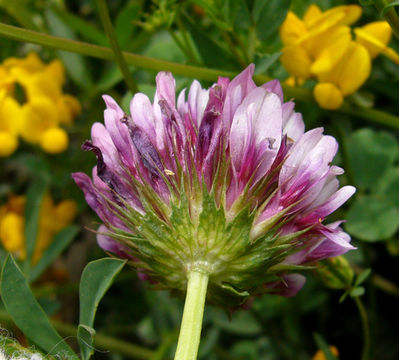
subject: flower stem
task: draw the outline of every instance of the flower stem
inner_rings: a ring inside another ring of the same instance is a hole
[[[112,48],[115,58],[115,60],[119,67],[123,75],[125,81],[129,89],[133,94],[139,91],[137,86],[128,68],[127,64],[120,48],[118,42],[116,35],[113,28],[108,9],[105,0],[97,0],[97,5],[100,16],[105,32],[106,33]]]
[[[187,291],[179,337],[175,356],[174,360],[196,360],[199,346],[204,308],[209,274],[196,270],[194,270],[188,273],[188,278]]]
[[[361,360],[367,360],[369,359],[370,343],[370,332],[367,313],[362,301],[361,301],[360,297],[354,297],[354,300],[357,306],[361,319],[362,323],[363,335],[363,347]]]

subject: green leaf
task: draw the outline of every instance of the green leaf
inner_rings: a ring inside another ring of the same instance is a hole
[[[222,47],[202,29],[190,18],[187,16],[185,16],[185,25],[191,36],[200,55],[202,60],[206,66],[227,69],[234,69],[234,65],[233,67],[232,64],[236,64],[236,60],[231,56],[229,52]]]
[[[316,333],[313,333],[313,336],[316,342],[318,347],[321,349],[325,356],[326,360],[337,360],[337,357],[334,356],[329,348],[328,344],[327,343],[320,334]]]
[[[27,192],[26,202],[25,209],[25,238],[26,244],[27,258],[25,263],[27,268],[29,268],[35,247],[38,231],[40,211],[44,196],[47,190],[47,183],[39,178],[30,186]]]
[[[90,358],[93,352],[93,347],[94,339],[96,332],[93,328],[85,325],[79,324],[77,334],[78,341],[81,349],[81,356],[82,360],[85,360]]]
[[[390,205],[397,207],[399,210],[399,168],[391,168],[386,172],[385,176],[381,178],[375,189],[375,193],[379,195],[392,204]]]
[[[374,0],[359,0],[359,3],[363,6],[370,6],[374,4]]]
[[[282,53],[281,51],[271,54],[267,54],[263,55],[257,59],[256,58],[255,65],[256,65],[255,74],[262,74],[266,73],[270,66],[274,64],[280,57]]]
[[[109,46],[109,44],[106,36],[103,32],[93,25],[77,16],[71,13],[64,9],[59,9],[53,8],[54,13],[56,14],[63,23],[68,24],[69,28],[82,36],[82,38],[92,43],[104,46]]]
[[[396,6],[399,6],[399,0],[393,0],[395,1],[391,1],[389,4],[385,5],[381,12],[381,15],[385,15],[387,11]]]
[[[349,292],[349,293],[352,298],[362,296],[365,292],[365,291],[364,287],[359,286],[357,287],[356,287]]]
[[[2,8],[21,25],[26,28],[33,30],[40,30],[40,27],[37,20],[38,20],[39,14],[32,7],[32,2],[25,0],[15,0],[11,1],[5,0],[0,0],[0,8]]]
[[[374,195],[366,195],[357,197],[347,214],[347,222],[345,225],[346,230],[351,234],[364,241],[373,242],[386,240],[395,234],[399,227],[399,210],[391,205],[388,201],[380,198]]]
[[[45,251],[39,261],[31,270],[29,276],[29,281],[32,282],[37,279],[48,266],[56,259],[71,242],[75,237],[79,231],[79,227],[73,225],[67,227],[63,229],[55,235],[49,247]]]
[[[3,267],[1,279],[1,296],[6,309],[13,319],[15,323],[28,338],[40,348],[44,351],[50,354],[55,355],[62,353],[73,359],[79,358],[55,330],[50,323],[46,315],[34,297],[30,289],[24,276],[11,255],[9,255],[6,260]]]
[[[94,334],[87,329],[89,328],[93,328],[95,314],[100,301],[112,283],[116,275],[120,272],[126,261],[110,258],[104,258],[89,263],[83,271],[80,283],[80,326],[80,333],[83,337],[81,339],[78,332],[78,339],[82,354],[82,359],[85,360],[89,359],[93,352],[93,336],[88,336],[87,332]]]
[[[64,64],[66,68],[68,73],[73,81],[80,86],[84,88],[89,88],[92,83],[88,69],[85,63],[84,56],[74,53],[62,51],[57,51]],[[58,36],[74,40],[76,39],[74,32],[69,26],[68,24],[63,21],[56,15],[54,11],[48,9],[45,13],[46,19],[50,30],[52,35]]]
[[[212,310],[208,309],[212,318],[215,325],[221,329],[229,333],[241,335],[245,334],[247,336],[252,335],[256,335],[261,334],[262,330],[261,326],[258,321],[250,312],[246,311],[237,312],[232,315],[231,319],[227,318],[225,314],[220,312],[213,309]]]
[[[392,165],[398,153],[398,144],[394,136],[387,132],[377,132],[367,128],[354,132],[349,138],[347,143],[349,160],[356,186],[362,189],[374,189],[378,181],[384,177],[387,171]]]
[[[138,19],[139,14],[141,7],[139,3],[130,3],[119,12],[115,21],[115,31],[119,44],[122,49],[126,47],[130,41],[136,27],[134,21]]]
[[[265,40],[277,30],[284,20],[286,16],[290,6],[290,0],[255,0],[254,6],[252,12],[255,23],[257,35],[260,40]]]
[[[356,277],[356,279],[354,285],[355,287],[363,283],[370,275],[372,270],[369,268],[364,270]]]

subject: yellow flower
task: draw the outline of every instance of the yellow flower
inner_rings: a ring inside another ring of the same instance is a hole
[[[19,104],[11,97],[7,93],[6,89],[0,89],[0,157],[5,157],[10,155],[17,149],[18,143],[18,132],[20,127],[21,119],[21,108]]]
[[[281,62],[291,76],[304,80],[315,77],[318,83],[313,90],[315,99],[322,108],[331,109],[337,109],[342,105],[344,97],[353,93],[359,89],[369,77],[371,70],[371,60],[380,53],[399,64],[399,54],[387,46],[391,36],[391,30],[388,24],[382,21],[368,24],[360,28],[355,28],[356,40],[352,38],[350,25],[357,21],[361,15],[361,7],[357,5],[338,6],[323,12],[315,5],[310,5],[302,20],[290,11],[280,29],[280,35],[284,46],[282,50]]]
[[[54,127],[45,131],[42,135],[40,140],[40,144],[43,149],[47,152],[53,154],[57,154],[62,152],[66,150],[68,146],[68,137],[66,131],[60,128]]]
[[[32,263],[35,264],[41,257],[43,253],[50,244],[55,234],[62,229],[70,224],[76,215],[77,211],[77,207],[75,202],[71,200],[65,200],[55,205],[49,194],[45,194],[40,210],[38,232],[34,252],[32,258]],[[0,207],[0,241],[6,251],[11,252],[21,260],[26,259],[26,248],[24,234],[24,221],[23,214],[26,200],[24,196],[11,196],[6,204]]]
[[[24,58],[7,58],[0,66],[0,134],[2,141],[0,145],[0,156],[8,156],[14,152],[18,145],[18,135],[26,141],[35,144],[40,144],[44,150],[50,153],[58,153],[66,150],[68,143],[67,133],[61,129],[60,125],[71,125],[74,119],[81,111],[80,102],[74,97],[63,93],[62,87],[65,82],[65,73],[63,65],[58,59],[47,64],[42,61],[36,53],[30,53]],[[16,99],[18,85],[23,91],[24,99]],[[13,126],[18,124],[18,131],[10,131],[8,128]],[[8,97],[5,104],[1,105],[1,98]],[[51,140],[48,134],[52,133],[58,137]]]
[[[391,38],[392,33],[391,28],[387,22],[383,21],[379,21],[370,23],[360,28],[355,28],[354,31],[356,35],[356,41],[365,47],[369,53],[371,59],[374,59],[377,55],[382,54],[386,56],[391,60],[397,64],[399,64],[399,54],[392,49],[387,46]]]
[[[321,350],[318,350],[312,359],[313,360],[326,360],[326,358],[324,354]],[[338,349],[334,346],[330,346],[329,348],[331,352],[334,356],[338,356],[339,354]]]

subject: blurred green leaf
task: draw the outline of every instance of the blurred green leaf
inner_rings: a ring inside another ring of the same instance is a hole
[[[262,0],[255,0],[253,10],[252,12],[254,21],[256,26],[256,30],[259,40],[265,40],[277,30],[284,20],[289,9],[291,0],[270,0],[266,1]]]
[[[354,285],[355,287],[363,283],[370,275],[372,270],[370,268],[362,271],[356,278]]]
[[[123,50],[132,39],[131,38],[133,34],[136,27],[134,21],[138,20],[139,15],[141,8],[140,4],[138,2],[130,3],[119,12],[116,18],[114,28],[115,26],[115,32],[120,46]]]
[[[364,287],[360,286],[353,288],[349,293],[352,298],[362,296],[365,292],[365,291]]]
[[[126,262],[119,259],[105,258],[90,262],[83,271],[80,283],[80,315],[78,335],[78,339],[82,354],[82,359],[85,360],[89,359],[93,352],[93,337],[88,335],[95,334],[91,330],[93,327],[95,315],[100,301],[112,283],[115,277],[121,270]]]
[[[25,230],[24,228],[26,247],[27,257],[25,263],[26,268],[29,268],[36,243],[39,225],[39,221],[40,211],[44,196],[47,190],[47,183],[41,179],[38,179],[32,183],[27,192],[25,210]]]
[[[384,177],[386,172],[392,165],[398,153],[398,144],[394,136],[386,132],[377,132],[368,128],[364,128],[353,133],[347,141],[348,153],[351,168],[356,186],[363,189],[373,189],[379,180]]]
[[[32,268],[29,274],[29,281],[32,282],[37,279],[48,266],[56,259],[71,242],[75,237],[79,231],[79,226],[72,225],[63,229],[54,236],[50,245],[44,252],[38,263]]]
[[[221,329],[229,333],[245,335],[255,335],[260,333],[262,329],[258,321],[250,312],[246,311],[240,311],[233,314],[231,320],[227,318],[226,314],[217,310],[216,309],[214,313],[211,309],[208,310],[212,311],[214,324],[218,326]]]
[[[30,289],[24,276],[11,255],[9,255],[4,264],[1,279],[1,296],[6,309],[13,319],[15,323],[27,337],[41,349],[46,352],[53,355],[62,354],[71,359],[79,359],[73,351],[64,341],[51,325],[46,315],[34,297]]]
[[[359,0],[359,3],[363,6],[369,6],[374,4],[374,0]]]
[[[399,208],[399,168],[395,167],[396,168],[391,168],[386,172],[384,177],[381,178],[375,189],[375,193],[379,195],[385,199],[392,204],[392,206]]]
[[[112,63],[107,67],[96,85],[97,91],[102,92],[102,91],[106,91],[113,87],[123,79],[122,73],[121,72],[119,68],[116,64]]]
[[[83,56],[78,54],[64,51],[57,51],[65,66],[72,80],[77,84],[83,88],[89,88],[92,83],[88,69],[85,63],[85,60]],[[76,39],[74,32],[67,23],[66,23],[57,16],[54,11],[49,9],[45,11],[45,15],[51,34],[62,37],[70,39]]]
[[[399,210],[391,206],[389,202],[373,195],[368,195],[366,196],[358,196],[355,200],[348,212],[347,217],[347,222],[345,225],[346,230],[351,234],[364,241],[372,242],[385,240],[393,236],[398,229],[399,225]]]
[[[389,9],[394,7],[399,6],[399,0],[394,0],[384,6],[383,11],[382,9],[381,15],[385,15],[385,14]]]
[[[92,43],[104,46],[109,46],[107,38],[105,34],[95,26],[75,15],[71,13],[64,9],[52,8],[54,12],[64,24],[68,24],[68,27],[72,30],[81,35],[82,38]]]
[[[0,8],[2,8],[21,25],[25,28],[33,30],[40,30],[39,22],[41,21],[39,13],[32,8],[32,3],[27,0],[15,0],[11,1],[7,0],[0,0]]]
[[[190,34],[194,42],[204,64],[209,67],[217,68],[230,69],[234,69],[234,65],[237,65],[236,60],[231,56],[229,52],[222,47],[211,37],[190,18],[187,16],[185,16],[185,23],[186,27]]]
[[[272,54],[266,54],[259,57],[255,60],[255,64],[256,66],[255,70],[255,74],[265,74],[272,64],[273,65],[279,59],[282,53],[280,51]]]

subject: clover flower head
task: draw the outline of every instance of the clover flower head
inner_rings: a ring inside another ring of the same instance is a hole
[[[305,132],[301,114],[296,112],[292,101],[284,102],[280,83],[276,80],[257,87],[252,78],[255,66],[251,65],[232,80],[222,77],[207,90],[194,81],[188,91],[184,90],[176,98],[174,77],[163,71],[156,76],[157,87],[153,103],[142,93],[135,94],[130,104],[130,115],[124,113],[112,98],[105,96],[104,124],[96,123],[92,126],[91,139],[83,144],[83,149],[94,152],[98,160],[91,177],[82,173],[74,173],[73,178],[84,193],[87,202],[104,223],[98,230],[97,241],[105,251],[126,259],[143,275],[162,287],[184,293],[187,283],[187,273],[193,270],[209,274],[208,302],[228,307],[238,306],[250,296],[271,292],[287,296],[293,296],[302,286],[305,279],[298,272],[314,261],[342,254],[351,249],[350,238],[340,227],[341,221],[323,225],[324,218],[343,204],[356,191],[351,185],[340,188],[336,176],[343,173],[342,169],[331,164],[337,150],[337,141],[319,128]]]

